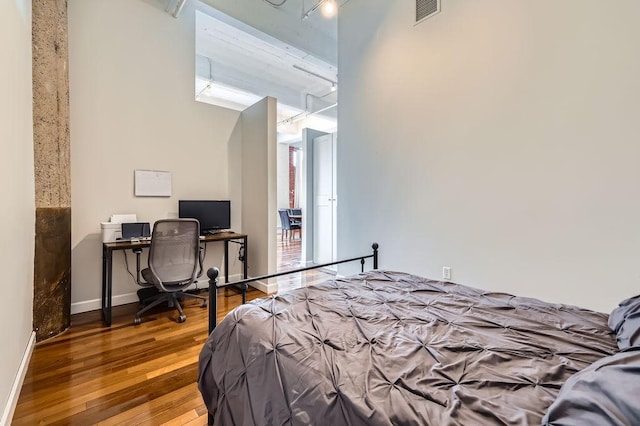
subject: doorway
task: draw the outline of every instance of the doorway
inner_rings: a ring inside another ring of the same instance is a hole
[[[277,233],[278,246],[277,255],[277,272],[299,268],[301,264],[302,233],[300,229],[300,224],[304,219],[300,206],[301,167],[300,166],[302,151],[299,143],[288,144],[284,143],[278,143],[277,180],[277,206],[278,210]],[[295,225],[290,230],[286,230],[285,221]],[[283,217],[282,210],[287,210],[287,218]]]

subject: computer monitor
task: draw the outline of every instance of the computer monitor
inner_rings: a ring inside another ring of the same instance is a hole
[[[178,212],[179,218],[194,218],[198,220],[200,224],[200,230],[201,234],[210,233],[230,228],[230,200],[179,200]]]

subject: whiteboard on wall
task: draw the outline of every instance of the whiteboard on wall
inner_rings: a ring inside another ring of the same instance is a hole
[[[135,196],[146,197],[170,197],[172,192],[171,177],[171,173],[166,171],[140,170],[134,170],[134,192]]]

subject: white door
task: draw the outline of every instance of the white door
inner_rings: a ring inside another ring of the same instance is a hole
[[[335,260],[336,209],[337,205],[336,190],[335,150],[336,140],[335,135],[324,135],[313,139],[313,190],[314,196],[313,203],[314,215],[313,228],[314,254],[313,258],[315,263],[323,263]]]

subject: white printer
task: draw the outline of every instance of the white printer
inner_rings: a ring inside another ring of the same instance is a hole
[[[122,237],[122,233],[121,226],[122,223],[137,222],[137,214],[115,214],[110,216],[110,222],[101,222],[101,226],[102,242],[115,242],[117,239]]]

